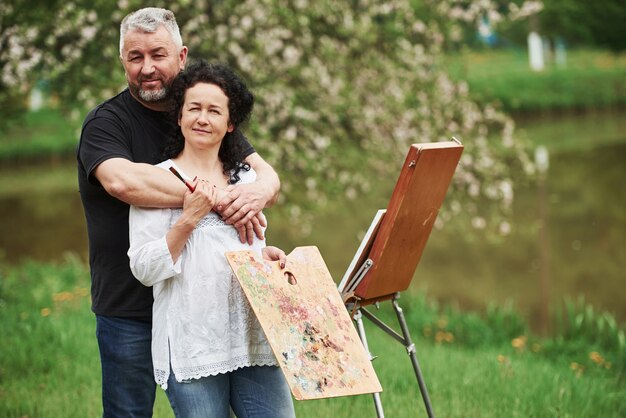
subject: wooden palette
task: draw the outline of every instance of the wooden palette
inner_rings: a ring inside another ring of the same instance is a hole
[[[282,271],[276,262],[266,261],[252,251],[226,252],[226,258],[243,289],[263,329],[296,400],[314,399],[381,392],[382,388],[372,366],[369,355],[364,348],[332,278],[316,246],[296,247],[287,258],[286,268]]]

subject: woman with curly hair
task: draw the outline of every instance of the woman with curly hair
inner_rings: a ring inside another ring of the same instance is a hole
[[[167,170],[174,169],[189,186],[181,209],[155,209],[131,207],[129,222],[130,228],[130,267],[136,278],[146,286],[153,286],[154,301],[152,350],[155,381],[164,388],[177,417],[229,417],[229,406],[238,417],[295,417],[290,391],[258,321],[230,269],[224,252],[251,248],[270,260],[278,260],[284,267],[285,255],[279,248],[265,246],[263,241],[256,240],[252,247],[241,243],[236,230],[223,222],[217,214],[211,210],[219,199],[221,191],[229,185],[254,181],[255,173],[243,160],[243,150],[237,146],[240,125],[249,118],[254,102],[253,96],[241,79],[228,66],[198,61],[179,74],[172,86],[173,116],[179,128],[166,150],[168,159],[157,166]]]

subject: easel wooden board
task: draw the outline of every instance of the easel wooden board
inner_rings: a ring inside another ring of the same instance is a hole
[[[364,263],[366,261],[371,249],[373,242],[377,235],[379,227],[386,212],[385,208],[377,211],[375,216],[364,236],[358,249],[340,283],[337,287],[341,294],[350,294],[358,284],[354,280],[354,274]]]
[[[434,416],[428,393],[403,311],[398,302],[400,292],[408,288],[429,236],[464,147],[453,137],[454,141],[422,144],[413,144],[410,148],[390,200],[388,208],[377,212],[351,263],[338,287],[347,308],[352,311],[362,343],[367,347],[367,340],[362,320],[363,316],[405,347],[409,355],[429,418]],[[402,334],[398,333],[366,309],[366,305],[390,299],[395,311]],[[378,418],[384,417],[380,396],[375,392],[373,396]]]
[[[369,357],[363,346],[329,272],[316,246],[297,247],[287,258],[286,270],[281,270],[277,262],[267,262],[252,251],[227,252],[226,257],[242,287],[263,329],[291,389],[294,398],[298,400],[323,398],[381,392],[382,388],[371,364]],[[289,284],[284,271],[289,271],[295,278],[296,284]]]
[[[392,297],[396,293],[407,289],[411,281],[447,191],[450,182],[463,150],[463,145],[454,141],[413,144],[409,150],[386,211],[367,255],[361,254],[362,259],[367,258],[373,260],[373,265],[354,290],[355,295],[365,303]]]

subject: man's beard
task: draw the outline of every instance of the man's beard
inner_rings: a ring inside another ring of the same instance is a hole
[[[134,96],[147,103],[152,103],[161,102],[167,99],[170,93],[170,89],[166,82],[162,78],[161,81],[163,88],[156,90],[145,90],[141,88],[141,82],[146,81],[154,80],[154,78],[146,78],[140,77],[137,84],[128,83],[129,87],[132,91]]]
[[[138,89],[137,93],[142,100],[146,102],[156,102],[161,101],[167,98],[169,91],[166,87],[158,90],[146,90]]]

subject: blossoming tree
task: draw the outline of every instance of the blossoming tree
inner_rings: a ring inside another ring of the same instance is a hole
[[[492,105],[480,106],[469,98],[468,84],[451,80],[441,59],[446,43],[458,36],[460,27],[485,15],[497,22],[530,9],[526,3],[513,5],[503,14],[501,4],[488,0],[467,1],[449,0],[356,0],[352,1],[316,0],[181,0],[175,3],[158,1],[153,5],[171,8],[176,14],[191,58],[201,57],[230,63],[249,83],[258,99],[248,134],[257,149],[280,172],[284,199],[291,215],[302,217],[301,206],[321,205],[340,194],[351,199],[370,189],[380,176],[395,176],[410,143],[460,138],[466,148],[440,221],[444,222],[460,212],[469,215],[462,218],[478,228],[491,227],[504,233],[508,231],[505,215],[512,203],[513,185],[510,175],[511,164],[518,163],[527,171],[533,169],[514,133],[513,121]],[[118,56],[119,23],[124,15],[144,5],[140,1],[122,0],[116,2],[75,0],[51,1],[45,11],[35,7],[33,1],[20,0],[11,4],[1,3],[0,47],[0,105],[14,104],[39,78],[47,79],[59,104],[79,120],[86,110],[124,87],[125,82]],[[492,205],[478,205],[478,199],[488,199]]]

